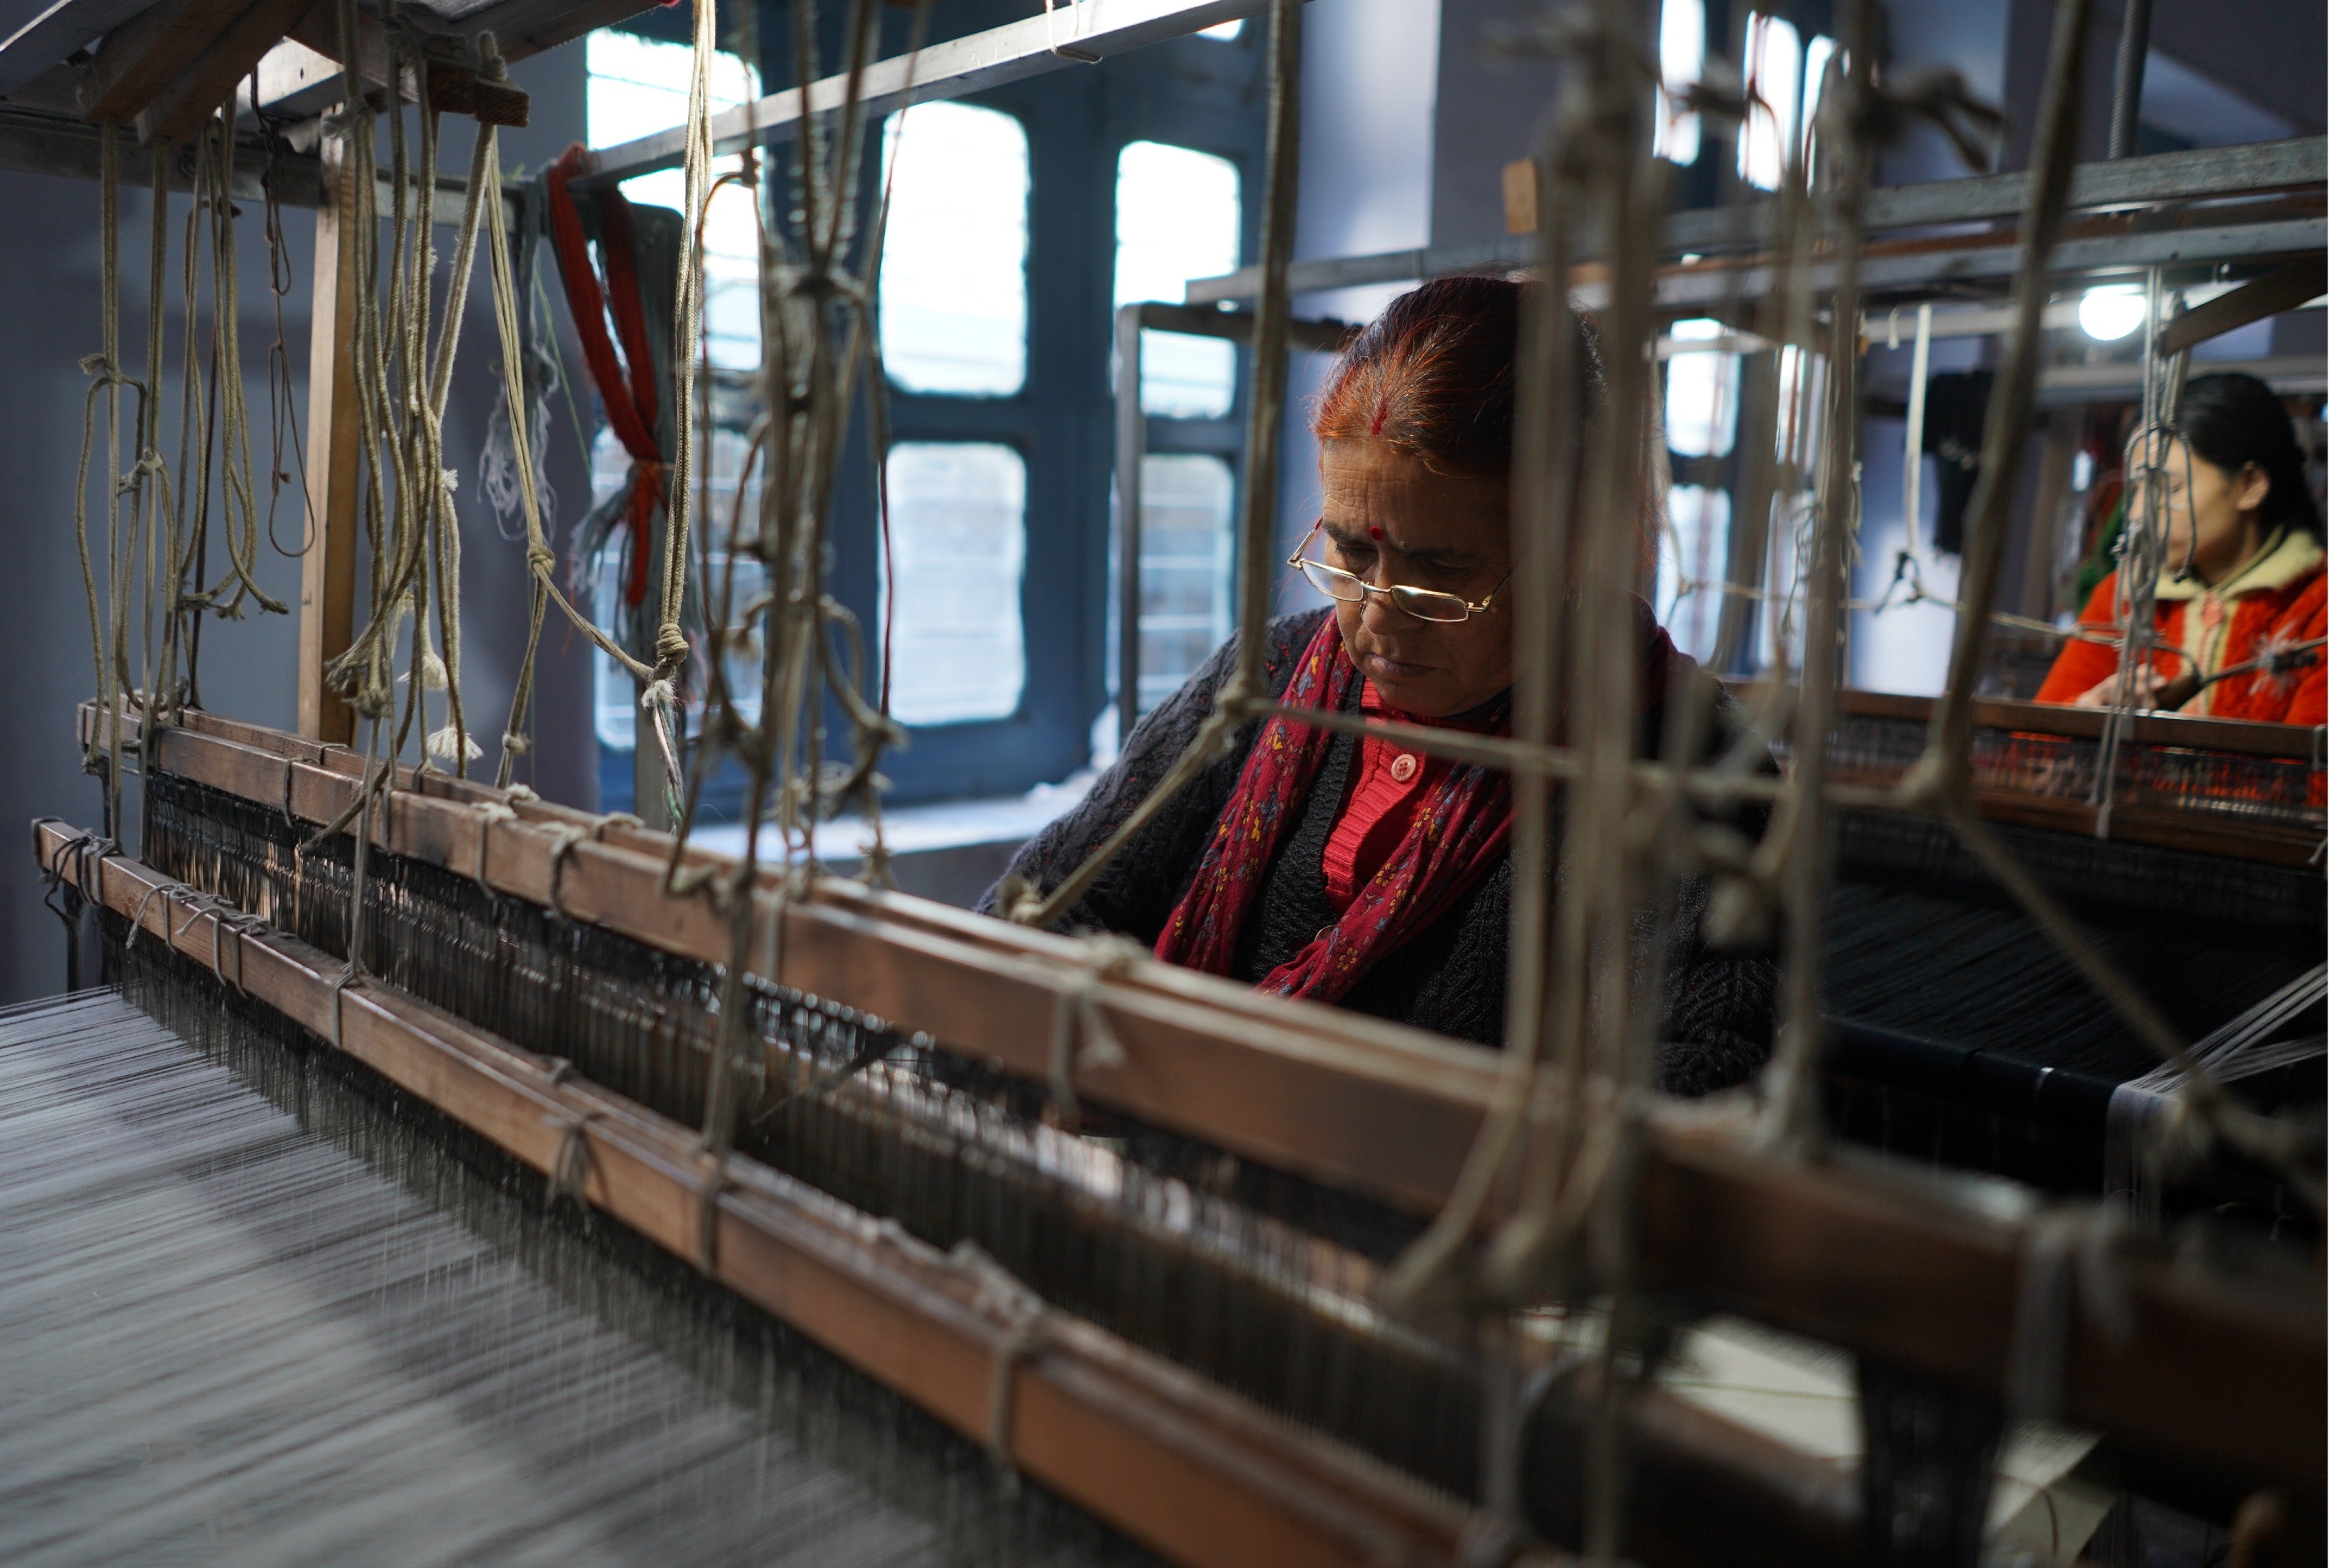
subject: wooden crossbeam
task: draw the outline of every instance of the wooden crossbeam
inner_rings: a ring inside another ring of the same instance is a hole
[[[2166,324],[2160,333],[2160,353],[2170,355],[2250,323],[2298,307],[2329,291],[2329,255],[2317,254],[2289,262],[2277,269],[2202,304]]]
[[[286,29],[314,4],[314,0],[255,0],[212,38],[193,61],[154,95],[136,117],[140,141],[179,140],[191,136],[213,116],[260,59],[281,38]]]
[[[438,110],[468,116],[484,123],[519,128],[528,125],[530,96],[514,83],[485,81],[467,64],[429,55],[423,60],[429,102]],[[344,57],[335,14],[328,5],[318,5],[282,30],[288,40],[336,62]],[[391,76],[387,36],[380,20],[370,12],[357,11],[356,69],[362,80],[384,87]],[[418,103],[420,94],[413,69],[408,66],[394,72],[402,101]]]
[[[1965,1387],[2000,1392],[2011,1365],[2031,1199],[1986,1177],[1947,1179],[1871,1156],[1805,1165],[1749,1155],[1687,1106],[1653,1111],[1640,1220],[1644,1280],[1653,1289],[1706,1301]],[[1078,1093],[1128,1115],[1419,1214],[1436,1211],[1483,1120],[1494,1089],[1495,1057],[1417,1030],[1309,1004],[1270,998],[1212,977],[1151,963],[1089,991],[1124,1051],[1123,1063],[1078,1072]],[[2132,1327],[2117,1339],[2074,1311],[2065,1327],[2061,1412],[2141,1451],[2211,1474],[2282,1480],[2316,1497],[2329,1453],[2323,1429],[2329,1355],[2319,1280],[2202,1274],[2150,1243],[2130,1242],[2122,1254]],[[1075,941],[831,879],[781,904],[771,875],[755,891],[757,974],[936,1037],[941,1047],[1039,1082],[1049,1081],[1051,1019],[1086,995],[1085,955]],[[487,820],[477,808],[504,798],[485,786],[427,774],[385,798],[373,828],[378,845],[547,907],[566,830],[598,819],[531,801],[514,802],[514,820]],[[332,820],[354,796],[362,757],[197,713],[156,736],[147,764],[316,824]],[[618,827],[564,854],[554,900],[570,914],[672,954],[718,964],[728,954],[728,921],[702,899],[674,900],[660,893],[669,838]]]
[[[83,90],[84,114],[92,123],[132,121],[242,15],[251,0],[164,0],[109,31],[92,59]]]

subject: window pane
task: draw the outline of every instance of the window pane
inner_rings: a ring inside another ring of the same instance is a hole
[[[990,109],[943,102],[920,106],[889,118],[882,146],[893,182],[880,281],[882,345],[891,382],[914,392],[994,396],[1014,394],[1024,385],[1026,363],[1029,157],[1025,129],[1015,117]]]
[[[1777,189],[1782,180],[1796,131],[1803,59],[1800,36],[1791,23],[1780,18],[1757,14],[1749,17],[1746,67],[1750,103],[1739,152],[1739,173],[1750,183],[1764,189]]]
[[[1703,71],[1705,23],[1703,0],[1664,0],[1661,17],[1659,112],[1654,127],[1654,144],[1656,154],[1683,166],[1694,163],[1699,156],[1701,131],[1698,114],[1680,109],[1680,94],[1698,80]]]
[[[1228,159],[1183,147],[1138,140],[1122,147],[1117,167],[1115,306],[1145,301],[1181,302],[1188,279],[1234,271],[1240,260],[1240,193],[1238,168]],[[1146,412],[1174,417],[1219,418],[1229,413],[1234,399],[1235,346],[1222,340],[1151,332],[1143,335],[1142,402]]]
[[[1225,42],[1233,41],[1239,38],[1245,24],[1243,18],[1220,24],[1200,30],[1197,36]]]
[[[1679,649],[1695,658],[1704,660],[1712,654],[1724,598],[1722,587],[1728,567],[1730,497],[1726,491],[1686,485],[1673,486],[1668,496],[1669,535],[1659,562],[1658,603],[1664,611],[1663,620]]]
[[[1017,710],[1024,685],[1025,654],[1021,598],[1025,547],[1025,465],[1018,451],[1001,444],[910,442],[893,446],[887,462],[893,558],[887,590],[896,595],[891,711],[901,723],[926,725],[1007,717]]]
[[[1232,480],[1229,464],[1218,458],[1198,455],[1154,455],[1144,458],[1141,472],[1140,632],[1139,707],[1144,713],[1172,694],[1231,633]]]
[[[586,35],[586,140],[591,147],[607,146],[682,125],[685,121],[693,59],[692,48],[605,28]],[[704,332],[712,364],[728,368],[750,368],[759,362],[756,218],[750,194],[733,184],[718,188],[712,199],[704,231],[706,283]],[[709,82],[711,109],[714,115],[759,96],[757,74],[734,54],[716,52]],[[630,201],[685,211],[684,173],[674,168],[622,181],[622,191]],[[735,156],[714,158],[711,170],[714,177],[740,166]]]
[[[1676,351],[1668,360],[1665,414],[1667,445],[1674,453],[1687,457],[1721,457],[1729,454],[1734,439],[1737,415],[1738,355],[1724,352],[1688,349],[1691,340],[1721,338],[1724,330],[1721,323],[1708,317],[1677,320],[1671,329]]]
[[[1800,145],[1808,169],[1815,158],[1815,137],[1818,107],[1829,66],[1836,52],[1835,40],[1825,35],[1817,35],[1806,45],[1803,77]]]

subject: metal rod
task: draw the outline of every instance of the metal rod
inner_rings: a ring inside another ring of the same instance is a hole
[[[2113,161],[2127,158],[2135,155],[2138,133],[2141,99],[2145,72],[2151,14],[2151,0],[2123,0],[2123,17],[2114,74],[2112,108],[2107,156]]]
[[[2082,165],[2074,172],[2068,206],[2078,209],[2211,198],[2319,184],[2329,159],[2329,143],[2314,136],[2223,148],[2197,149]],[[1443,276],[1482,269],[1526,267],[1534,261],[1534,235],[1301,261],[1289,269],[1289,285],[1297,294]],[[2028,175],[2018,173],[1891,187],[1872,192],[1863,212],[1868,229],[1902,229],[2015,217],[2027,203]],[[1769,203],[1743,216],[1726,208],[1673,213],[1661,228],[1660,251],[1667,255],[1708,254],[1768,245],[1773,231]],[[1192,280],[1185,297],[1193,306],[1252,298],[1258,271],[1249,267],[1217,278]]]
[[[1061,14],[1042,14],[874,62],[860,77],[856,90],[869,117],[878,117],[901,106],[910,94],[916,103],[953,99],[1074,64],[1087,64],[1224,23],[1253,16],[1266,10],[1268,0],[1081,0]],[[850,77],[837,75],[767,96],[714,117],[712,124],[713,154],[731,153],[783,137],[806,116],[835,114],[849,101]],[[577,184],[593,187],[680,165],[685,128],[674,128],[601,150],[594,175]]]
[[[1118,634],[1117,732],[1120,753],[1140,715],[1138,687],[1140,656],[1139,634],[1142,472],[1146,453],[1146,414],[1141,397],[1142,363],[1142,306],[1131,305],[1118,308],[1116,320],[1116,448]]]

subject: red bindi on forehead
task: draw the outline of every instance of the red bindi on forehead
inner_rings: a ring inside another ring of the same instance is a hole
[[[1384,538],[1384,531],[1380,525],[1371,525],[1368,531],[1371,538],[1379,542]]]

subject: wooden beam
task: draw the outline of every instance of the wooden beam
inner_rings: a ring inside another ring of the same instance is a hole
[[[513,83],[483,81],[472,67],[457,61],[426,56],[423,62],[431,106],[441,111],[469,116],[483,123],[518,128],[528,125],[530,95]],[[335,14],[329,5],[318,5],[287,24],[283,31],[289,41],[330,60],[339,61],[344,53]],[[361,79],[384,90],[391,75],[387,37],[379,19],[369,12],[357,11],[356,68]],[[409,65],[396,73],[402,101],[418,103],[420,94],[414,71]]]
[[[1011,1422],[1002,1439],[1014,1465],[1149,1547],[1182,1563],[1361,1568],[1384,1563],[1452,1563],[1463,1541],[1468,1511],[1459,1503],[1325,1436],[1301,1429],[1079,1318],[1050,1313],[1032,1350],[1018,1349],[1019,1328],[983,1296],[977,1270],[741,1155],[716,1169],[692,1130],[391,987],[372,983],[336,990],[340,961],[280,933],[238,936],[169,893],[170,880],[126,856],[75,859],[72,829],[51,820],[37,829],[39,853],[86,896],[348,1054],[546,1176],[558,1165],[570,1128],[587,1149],[582,1199],[794,1327],[974,1441],[988,1440],[993,1380],[1009,1381]],[[698,1211],[712,1189],[712,1256],[702,1258]],[[1521,1560],[1552,1568],[1548,1553]]]
[[[0,96],[12,97],[76,52],[111,33],[148,6],[152,0],[53,0],[0,41]]]
[[[256,63],[280,40],[286,29],[313,5],[313,0],[254,0],[138,113],[136,123],[141,142],[181,140],[194,134],[233,96],[237,84],[249,76]]]
[[[354,742],[354,713],[325,684],[325,668],[351,644],[354,620],[360,466],[355,388],[354,321],[356,269],[369,260],[369,236],[353,233],[348,226],[354,188],[343,139],[332,136],[323,145],[325,201],[317,208],[307,408],[306,505],[307,549],[302,558],[297,707],[299,734],[335,745]]]
[[[230,29],[251,0],[164,0],[108,33],[92,60],[83,90],[85,118],[93,123],[131,121],[196,61],[210,43]]]
[[[2296,260],[2266,275],[2206,302],[2170,321],[2161,332],[2160,354],[2172,354],[2250,323],[2298,307],[2329,291],[2329,255],[2318,254]]]
[[[2026,1194],[1985,1177],[1955,1180],[1872,1157],[1804,1165],[1749,1153],[1684,1105],[1653,1110],[1641,1230],[1645,1281],[1967,1387],[1997,1393],[2012,1362],[2017,1295],[2031,1214]],[[1147,963],[1090,991],[1125,1054],[1122,1064],[1079,1072],[1078,1091],[1098,1104],[1414,1213],[1443,1204],[1494,1093],[1495,1057],[1415,1029],[1253,991],[1210,976]],[[2120,1254],[2133,1327],[2116,1339],[2075,1310],[2066,1325],[2062,1417],[2195,1470],[2288,1482],[2317,1496],[2324,1466],[2324,1391],[2329,1372],[2320,1281],[2198,1272],[2154,1243],[2130,1243]],[[1084,994],[1085,954],[1076,941],[831,879],[779,905],[771,874],[753,895],[762,917],[754,973],[933,1036],[940,1047],[1038,1082],[1048,1082],[1051,1020]],[[504,798],[482,785],[430,779],[427,793],[393,790],[374,817],[377,844],[545,907],[556,900],[570,914],[677,956],[720,963],[728,953],[728,922],[704,901],[662,895],[667,836],[622,828],[556,854],[573,813],[516,801],[514,821],[485,820],[477,806]],[[222,722],[195,714],[156,735],[148,765],[319,824],[352,801],[363,765],[359,756],[282,737],[265,747],[203,732]]]

